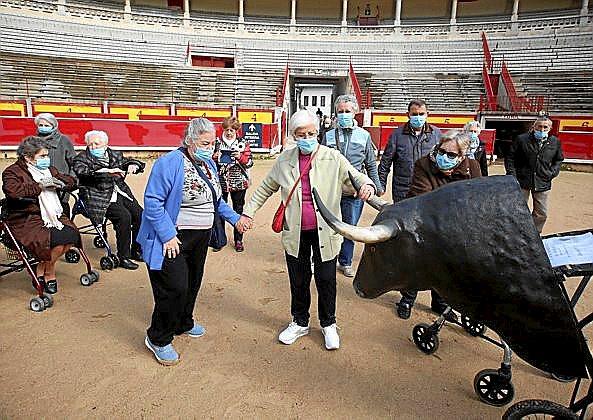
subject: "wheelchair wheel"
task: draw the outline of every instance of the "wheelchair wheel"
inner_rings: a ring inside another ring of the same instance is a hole
[[[431,330],[429,324],[421,323],[416,325],[413,329],[412,333],[412,337],[414,342],[419,349],[426,354],[430,355],[436,352],[439,346],[439,339],[437,334]]]
[[[66,252],[65,257],[66,262],[71,263],[78,263],[80,260],[80,255],[78,251],[73,249],[71,249]]]
[[[113,260],[108,256],[103,256],[105,257],[101,257],[100,262],[100,266],[102,270],[111,270],[115,269]]]
[[[81,285],[86,286],[90,286],[93,282],[93,278],[90,274],[86,273],[85,273],[81,275],[80,280]]]
[[[100,277],[100,273],[95,270],[91,270],[91,272],[89,274],[92,278],[93,283],[98,281]]]
[[[525,400],[514,404],[508,408],[501,418],[504,420],[516,420],[534,418],[540,418],[539,415],[543,415],[544,419],[548,418],[552,419],[567,420],[575,420],[579,418],[576,414],[562,405],[546,400]]]
[[[514,397],[514,388],[508,377],[502,374],[497,369],[486,369],[479,372],[476,375],[474,379],[474,390],[480,400],[487,404],[500,407],[509,403]]]
[[[93,245],[97,248],[105,248],[106,246],[106,245],[102,238],[98,235],[94,237],[93,241]]]
[[[49,308],[53,306],[53,300],[52,296],[46,293],[44,293],[42,299],[44,303],[45,308]]]
[[[42,312],[45,308],[45,304],[42,298],[38,297],[36,297],[31,299],[30,304],[30,309],[35,312]]]
[[[462,327],[471,335],[475,337],[484,334],[487,328],[484,324],[474,320],[469,317],[465,315],[462,315],[461,320]]]
[[[111,255],[110,257],[113,263],[114,267],[115,268],[119,267],[120,263],[120,261],[119,257],[115,255]]]

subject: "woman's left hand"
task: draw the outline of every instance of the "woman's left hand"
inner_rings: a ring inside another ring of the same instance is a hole
[[[375,191],[374,187],[369,184],[365,184],[359,189],[358,194],[358,198],[359,198],[364,201],[368,200],[374,193]]]

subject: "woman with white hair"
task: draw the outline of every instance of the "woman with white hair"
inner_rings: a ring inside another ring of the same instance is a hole
[[[202,336],[205,331],[204,327],[194,321],[193,312],[197,296],[201,285],[208,248],[217,214],[234,226],[240,218],[221,197],[222,191],[217,173],[216,165],[212,159],[215,140],[215,127],[207,118],[197,118],[190,121],[180,148],[170,152],[156,160],[147,183],[144,199],[145,208],[137,240],[141,244],[153,291],[155,305],[150,326],[144,343],[154,354],[158,362],[164,365],[172,365],[179,362],[179,356],[172,344],[173,336],[184,334],[194,338]]]
[[[85,134],[86,149],[78,154],[73,161],[73,168],[79,180],[81,191],[81,196],[84,201],[89,217],[95,225],[102,225],[106,218],[112,222],[116,236],[117,250],[119,261],[119,267],[130,270],[135,270],[140,266],[131,260],[142,261],[140,246],[133,240],[137,235],[142,215],[142,209],[124,178],[127,173],[137,173],[140,169],[139,162],[124,158],[122,153],[108,147],[108,135],[102,131],[90,131]]]
[[[482,176],[488,176],[488,166],[485,148],[485,143],[480,140],[479,136],[481,132],[481,126],[478,121],[472,120],[465,124],[464,131],[468,136],[470,140],[470,144],[466,156],[471,159],[475,160],[479,163]]]
[[[315,281],[318,293],[318,305],[319,319],[325,339],[325,347],[329,350],[337,349],[340,345],[335,316],[336,300],[336,260],[343,238],[333,231],[318,214],[317,205],[313,199],[313,191],[317,193],[332,213],[340,215],[340,201],[342,197],[342,187],[349,179],[349,172],[358,184],[363,185],[358,192],[359,199],[368,200],[375,192],[374,184],[367,176],[357,171],[339,151],[319,144],[317,140],[317,117],[306,109],[294,113],[289,122],[289,137],[298,147],[288,149],[278,156],[274,165],[245,207],[240,224],[248,228],[254,215],[272,195],[280,189],[282,202],[286,206],[282,237],[291,289],[291,306],[292,322],[279,334],[279,341],[288,345],[293,343],[300,337],[309,333],[309,309],[311,301],[310,285],[312,273],[311,268],[311,253],[313,257]],[[292,189],[296,193],[291,196]]]

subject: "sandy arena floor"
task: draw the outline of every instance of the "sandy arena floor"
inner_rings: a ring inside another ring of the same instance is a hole
[[[500,366],[502,351],[452,326],[445,327],[440,334],[441,346],[434,356],[423,355],[410,340],[414,324],[435,319],[428,309],[429,293],[422,293],[411,319],[405,322],[394,316],[393,304],[400,294],[393,292],[371,301],[356,297],[350,280],[338,274],[338,320],[343,346],[335,352],[325,351],[316,315],[316,302],[312,306],[311,333],[288,347],[277,342],[277,334],[289,321],[289,289],[284,257],[279,238],[269,227],[279,200],[276,195],[258,214],[254,229],[245,236],[246,251],[239,255],[230,246],[218,253],[209,253],[203,286],[197,301],[196,318],[208,331],[200,339],[177,338],[174,342],[183,362],[170,368],[158,365],[143,343],[153,303],[145,266],[132,272],[120,269],[101,273],[101,281],[86,289],[77,281],[84,265],[59,264],[58,271],[60,292],[55,296],[55,307],[42,313],[32,313],[27,307],[32,294],[29,278],[22,272],[0,278],[0,418],[300,418],[497,419],[505,410],[482,404],[473,393],[473,377],[479,370]],[[593,227],[593,174],[563,172],[554,184],[546,233]],[[543,398],[567,404],[573,385],[558,383],[516,358],[512,367],[517,401],[527,398]],[[257,161],[253,173],[256,186],[271,166],[272,161]],[[137,196],[141,198],[147,175],[129,179]],[[91,260],[97,263],[102,253],[91,245],[90,236],[84,237]],[[579,313],[593,311],[593,293],[585,294]],[[376,213],[366,205],[361,224],[370,224]],[[357,245],[355,254],[357,262],[363,246]],[[491,172],[501,174],[502,166],[494,166]],[[2,160],[0,170],[8,164]]]

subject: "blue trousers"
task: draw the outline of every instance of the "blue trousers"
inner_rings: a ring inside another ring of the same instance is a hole
[[[362,200],[354,197],[342,197],[341,202],[342,221],[352,225],[357,225],[361,215],[364,203]],[[354,241],[344,238],[338,258],[339,265],[348,266],[352,265],[352,260],[354,248]]]

